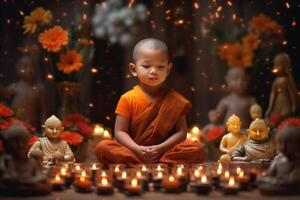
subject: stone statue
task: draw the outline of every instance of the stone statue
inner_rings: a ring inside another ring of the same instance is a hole
[[[243,145],[242,145],[234,150],[231,154],[231,160],[234,161],[270,161],[276,156],[277,152],[276,146],[275,145],[272,140],[269,139],[269,135],[270,127],[267,127],[267,125],[264,120],[260,119],[255,119],[251,124],[248,130],[249,140]]]
[[[288,54],[284,53],[280,53],[275,56],[274,61],[274,66],[272,72],[277,76],[273,82],[269,101],[269,105],[267,110],[265,114],[266,120],[274,115],[278,115],[283,116],[288,115],[294,112],[298,109],[299,103],[296,85],[295,86],[294,80],[291,73],[291,63]]]
[[[45,195],[50,193],[51,189],[50,185],[47,181],[47,177],[42,173],[39,164],[34,160],[29,160],[27,156],[27,152],[29,147],[29,140],[30,134],[26,130],[21,127],[17,125],[13,125],[5,131],[2,136],[4,141],[5,150],[4,154],[0,158],[0,196],[20,196]]]
[[[249,110],[252,105],[256,103],[255,97],[248,95],[247,91],[248,83],[248,79],[245,73],[244,69],[239,68],[234,66],[234,68],[230,68],[226,76],[226,81],[228,89],[230,93],[228,96],[222,98],[218,104],[216,110],[219,114],[221,119],[226,122],[229,117],[234,114],[238,116],[241,120],[243,122],[242,129],[247,129],[251,121],[249,113]]]
[[[13,83],[7,87],[0,85],[0,96],[5,98],[11,100],[11,107],[17,111],[18,118],[22,120],[35,127],[35,128],[40,127],[41,123],[45,120],[46,110],[44,88],[41,84],[37,83],[35,69],[35,65],[34,58],[30,55],[23,55],[18,61],[16,65],[16,71],[20,81]]]
[[[39,140],[35,142],[29,150],[28,155],[29,158],[33,158],[41,162],[45,166],[49,165],[54,164],[58,161],[67,162],[73,161],[74,160],[74,156],[72,151],[66,141],[65,141],[60,138],[60,134],[63,130],[63,128],[61,122],[56,116],[52,115],[52,116],[48,118],[45,122],[45,125],[42,126],[45,137],[39,138]]]
[[[236,148],[245,143],[248,137],[240,132],[242,123],[239,117],[235,115],[232,115],[227,121],[226,126],[227,124],[227,127],[228,133],[224,135],[221,141],[220,146],[219,148],[221,152],[226,153],[220,157],[220,162],[223,163],[227,163],[231,161],[230,156],[231,152]]]
[[[266,176],[262,177],[259,181],[259,189],[262,194],[271,195],[281,195],[300,194],[300,127],[286,126],[278,132],[275,137],[276,143],[278,148],[281,155],[277,158],[273,160],[267,172]]]
[[[263,114],[262,107],[260,105],[256,104],[255,104],[251,106],[249,111],[252,121],[254,121],[256,119],[261,119],[263,118]]]

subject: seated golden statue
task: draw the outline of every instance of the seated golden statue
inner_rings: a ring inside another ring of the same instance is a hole
[[[29,150],[28,155],[29,158],[33,158],[41,162],[45,166],[49,165],[54,164],[58,161],[67,162],[73,161],[74,160],[74,156],[72,151],[68,144],[63,140],[60,138],[60,134],[63,130],[63,128],[61,124],[61,121],[55,116],[53,115],[47,119],[45,123],[46,124],[42,126],[45,137],[40,138],[39,140],[35,142]]]
[[[239,117],[233,114],[234,115],[230,116],[226,123],[227,127],[228,133],[224,135],[221,141],[220,146],[219,148],[221,152],[226,153],[220,157],[220,162],[223,163],[227,163],[231,161],[230,156],[231,152],[236,148],[241,145],[242,145],[246,142],[247,138],[247,136],[240,133],[242,123]]]
[[[26,130],[21,127],[17,125],[13,125],[5,131],[5,133],[1,136],[3,137],[5,149],[4,154],[1,155],[0,160],[0,196],[21,196],[44,195],[51,193],[51,186],[47,181],[47,177],[42,173],[39,164],[34,160],[29,160],[27,156],[27,151],[29,147],[29,140],[30,134]]]
[[[231,160],[234,161],[270,161],[276,156],[277,152],[276,146],[275,145],[272,140],[269,139],[269,132],[270,128],[266,125],[265,121],[261,119],[257,119],[251,123],[249,129],[246,131],[248,131],[249,139],[245,144],[235,149],[231,154]]]
[[[300,127],[286,126],[276,133],[275,139],[280,155],[279,157],[274,159],[271,164],[267,172],[266,176],[260,178],[259,183],[259,189],[262,194],[269,195],[285,195],[300,194]]]
[[[263,113],[261,106],[257,104],[255,104],[250,107],[250,111],[249,111],[252,121],[256,120],[257,119],[262,119],[262,111]]]

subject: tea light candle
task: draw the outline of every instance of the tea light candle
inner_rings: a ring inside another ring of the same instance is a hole
[[[228,182],[230,177],[230,173],[227,169],[224,174],[225,175],[221,177],[221,182]]]
[[[130,182],[129,184],[126,184],[125,189],[127,195],[140,195],[141,193],[141,189],[142,189],[140,184],[139,183],[137,178],[133,178]]]
[[[201,178],[201,180],[195,183],[191,184],[192,189],[198,194],[202,195],[206,195],[211,191],[212,187],[208,180],[207,181],[207,177],[206,175],[202,175]]]
[[[52,190],[56,191],[60,191],[64,189],[64,187],[65,183],[63,178],[61,178],[59,174],[56,174],[55,178],[50,181],[50,182],[52,186]]]
[[[101,195],[108,195],[113,193],[113,188],[111,184],[111,182],[110,184],[107,177],[103,177],[99,180],[101,181],[97,184],[97,193]]]
[[[212,171],[213,177],[212,175],[213,185],[217,188],[221,187],[220,186],[220,177],[223,171],[223,168],[221,164],[219,163],[218,167],[216,171]]]
[[[176,170],[176,177],[178,178],[180,185],[180,189],[181,191],[185,191],[187,190],[188,180],[186,174],[183,170],[183,166],[178,166]]]
[[[144,191],[148,191],[149,189],[149,183],[148,178],[143,175],[141,171],[137,170],[139,171],[136,171],[136,175],[135,173],[137,179],[141,181],[142,182],[143,188]]]
[[[72,183],[74,179],[73,180],[73,176],[71,176],[71,175],[64,166],[63,169],[62,167],[60,171],[60,175],[65,181],[65,185],[66,187],[70,187],[70,186]]]
[[[235,180],[233,176],[232,175],[229,179],[229,182],[224,184],[223,189],[223,193],[226,195],[235,195],[237,194],[239,189],[239,185],[235,182]]]
[[[124,188],[124,185],[127,178],[127,172],[125,171],[123,171],[120,176],[116,178],[116,186],[120,192],[123,192]]]
[[[177,179],[172,175],[165,177],[162,182],[162,185],[166,192],[180,192],[179,187],[180,189],[180,184],[178,180],[179,179]]]
[[[163,177],[163,173],[162,171],[158,171],[158,173],[157,171],[155,175],[154,173],[153,182],[153,186],[154,190],[160,190],[161,188],[161,184]]]
[[[77,192],[91,192],[92,190],[92,181],[89,180],[89,178],[88,180],[86,176],[81,176],[81,177],[76,179],[74,183],[74,187]]]
[[[241,171],[237,178],[238,181],[240,185],[240,188],[243,190],[247,190],[249,188],[250,178],[250,177],[244,174],[244,171]]]

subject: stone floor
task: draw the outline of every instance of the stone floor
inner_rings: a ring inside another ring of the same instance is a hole
[[[264,196],[261,195],[258,190],[254,190],[245,192],[241,192],[234,196],[224,196],[221,192],[217,191],[213,191],[207,196],[197,195],[194,193],[188,192],[176,194],[170,194],[159,192],[146,192],[139,196],[132,196],[128,197],[122,193],[116,192],[110,196],[98,196],[95,192],[86,194],[82,193],[77,193],[72,189],[68,189],[61,192],[54,192],[50,195],[41,197],[25,197],[20,198],[12,197],[0,197],[0,200],[4,200],[23,199],[28,200],[26,199],[35,200],[75,200],[77,199],[82,200],[86,199],[91,200],[97,200],[101,199],[106,200],[123,200],[132,199],[167,200],[191,200],[220,199],[235,200],[233,199],[251,200],[255,200],[268,199],[273,200],[277,199],[288,200],[300,200],[299,196],[278,196],[274,197]]]

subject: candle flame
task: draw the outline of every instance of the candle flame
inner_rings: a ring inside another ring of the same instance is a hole
[[[235,184],[235,180],[234,177],[230,177],[229,182],[229,186],[233,186]]]
[[[96,170],[97,169],[96,164],[97,163],[93,163],[92,168],[94,170]]]
[[[60,180],[61,180],[60,176],[57,174],[56,173],[55,180],[59,181]]]
[[[194,174],[197,178],[198,177],[200,176],[200,170],[196,169],[194,172]]]
[[[82,178],[83,177],[86,177],[86,171],[84,169],[81,173]]]
[[[182,169],[183,168],[179,167],[177,169],[177,175],[181,176],[182,174]]]
[[[142,166],[142,171],[147,171],[147,169],[145,165]]]
[[[200,132],[200,130],[198,126],[194,126],[191,131],[193,134],[199,134]]]
[[[239,167],[237,167],[236,172],[238,174],[240,174],[241,170],[241,168]]]
[[[102,135],[104,131],[104,129],[100,124],[96,124],[94,128],[94,135]],[[93,68],[90,70],[94,73],[92,70],[93,70]],[[96,68],[95,69],[98,71]],[[95,73],[97,73],[96,71]]]
[[[135,178],[131,180],[131,185],[133,186],[137,186],[138,180]]]
[[[169,181],[172,182],[175,180],[174,176],[169,176]]]
[[[66,175],[66,169],[65,168],[61,168],[61,173],[62,175]]]
[[[106,176],[106,172],[104,171],[102,171],[101,174],[102,177],[105,177]]]
[[[272,70],[273,73],[277,73],[279,70],[276,68]]]
[[[230,174],[228,170],[226,170],[224,176],[226,177],[224,178],[229,178],[230,176]]]
[[[107,178],[102,178],[101,180],[101,184],[104,185],[108,185],[108,181]]]
[[[103,136],[107,138],[108,136],[109,138],[110,134],[108,130],[104,130],[103,135]]]
[[[75,168],[77,171],[81,170],[80,164],[79,166],[78,164]]]
[[[201,181],[202,183],[206,183],[207,181],[207,179],[206,175],[204,175],[201,177]]]
[[[114,171],[117,172],[119,172],[120,171],[119,166],[118,164],[117,166],[116,166]]]
[[[162,169],[160,165],[158,165],[157,168],[158,171],[161,171]]]
[[[160,170],[157,175],[158,178],[162,178],[163,176],[163,174]]]
[[[123,171],[121,176],[122,176],[123,179],[126,179],[127,178],[127,174],[126,171]]]
[[[243,170],[239,173],[239,177],[243,177],[244,175],[244,171]]]
[[[136,174],[137,178],[141,178],[142,176],[141,172],[139,171],[138,170]]]

